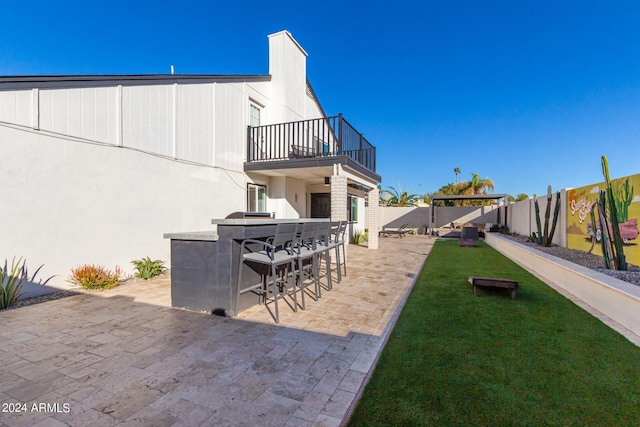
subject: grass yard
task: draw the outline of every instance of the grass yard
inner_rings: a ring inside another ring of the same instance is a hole
[[[438,426],[538,426],[547,425],[570,426],[640,426],[640,349],[481,241],[476,248],[461,248],[456,241],[439,240],[434,246],[392,333],[372,376],[349,422],[349,426],[429,425]],[[479,297],[474,297],[472,287],[467,280],[471,275],[509,278],[519,281],[516,300],[512,302],[506,290],[479,290]]]

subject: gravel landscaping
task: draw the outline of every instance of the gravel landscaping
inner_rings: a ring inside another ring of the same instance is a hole
[[[73,288],[75,289],[63,290],[45,295],[30,298],[20,299],[12,306],[4,310],[9,310],[32,305],[44,302],[55,300],[85,293],[96,294],[101,292],[101,290],[86,290],[78,288]],[[120,287],[129,285],[143,279],[132,277],[128,277],[121,282],[118,286]],[[163,273],[159,278],[169,273]]]
[[[604,261],[602,256],[582,251],[565,248],[557,246],[545,247],[540,246],[532,242],[528,242],[526,236],[518,235],[503,235],[524,245],[529,246],[538,250],[588,268],[608,275],[635,285],[640,286],[640,267],[628,263],[628,271],[623,271],[612,270],[604,268]]]

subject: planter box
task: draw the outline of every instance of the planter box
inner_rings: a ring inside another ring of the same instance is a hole
[[[491,246],[554,288],[564,290],[637,335],[640,335],[640,287],[551,255],[547,254],[494,233],[487,233],[485,241]]]

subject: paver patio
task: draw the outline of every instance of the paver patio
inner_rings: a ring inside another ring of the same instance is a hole
[[[139,281],[104,292],[80,295],[0,313],[0,411],[0,424],[10,426],[116,425],[175,426],[213,425],[336,426],[342,422],[378,355],[395,318],[434,241],[426,236],[410,236],[404,239],[392,238],[381,239],[378,251],[350,244],[347,276],[317,302],[307,297],[307,310],[294,313],[283,303],[281,307],[280,324],[276,326],[264,307],[251,308],[234,319],[170,308],[170,281],[167,277],[146,282]]]

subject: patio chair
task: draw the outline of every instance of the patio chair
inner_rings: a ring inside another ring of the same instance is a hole
[[[462,228],[461,235],[459,239],[459,246],[464,247],[476,247],[476,241],[479,237],[478,235],[478,231],[477,227],[473,226],[466,226]]]
[[[405,238],[405,234],[409,233],[409,230],[406,228],[410,225],[406,223],[400,227],[396,229],[388,229],[382,228],[384,229],[379,232],[379,237],[387,237],[390,235],[397,235],[401,238]]]
[[[268,242],[254,239],[244,239],[241,245],[238,275],[236,307],[242,294],[252,292],[259,295],[263,303],[267,306],[267,298],[269,294],[273,295],[275,310],[274,321],[279,324],[279,313],[278,300],[289,294],[289,273],[295,272],[294,255],[291,245],[295,241],[298,224],[293,223],[285,224],[277,224],[275,235]],[[261,268],[261,282],[242,289],[242,274],[245,263],[253,264],[253,267],[267,268],[267,273]],[[294,277],[292,288],[294,301],[293,310],[297,312],[297,295]],[[261,250],[246,252],[247,245],[258,246]]]

